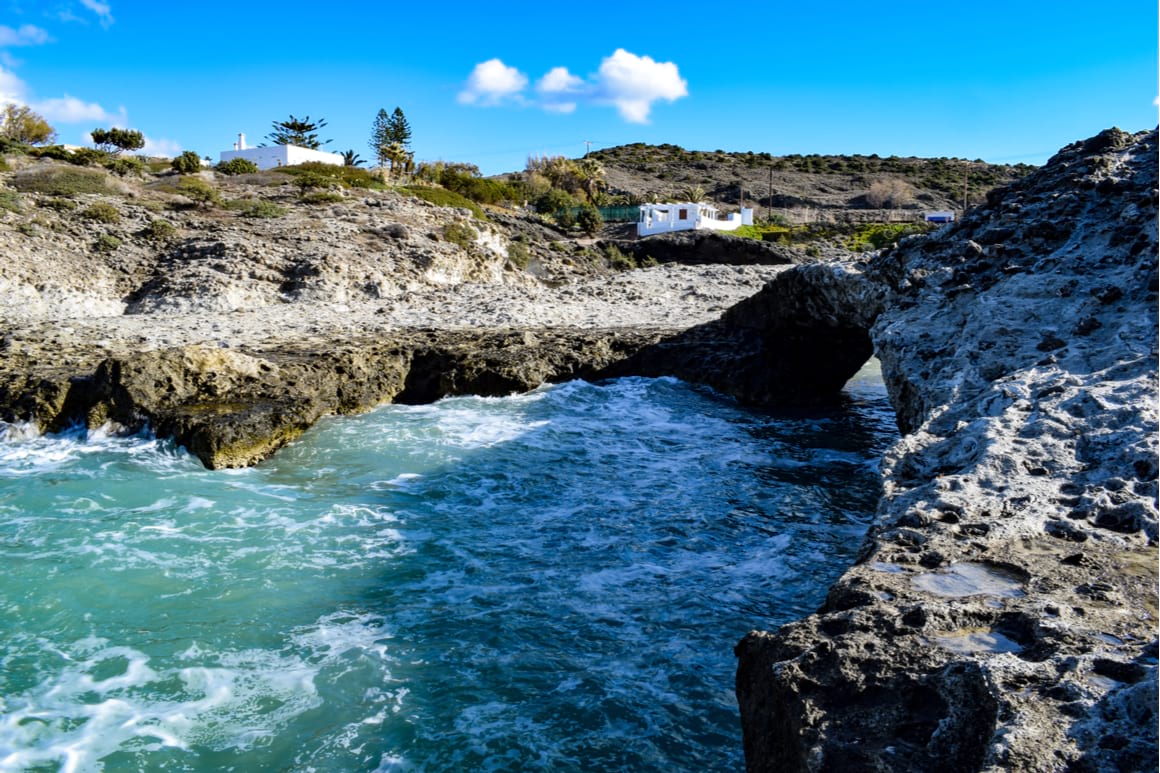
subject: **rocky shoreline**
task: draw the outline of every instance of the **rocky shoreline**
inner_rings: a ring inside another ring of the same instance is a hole
[[[753,632],[738,645],[737,686],[750,771],[1142,771],[1157,766],[1157,132],[1134,136],[1111,130],[1065,149],[1033,177],[991,194],[986,205],[930,239],[901,244],[851,273],[816,267],[794,273],[831,273],[822,290],[831,297],[846,292],[834,307],[861,310],[904,435],[883,460],[884,495],[858,560],[833,586],[818,613],[773,632]]]
[[[858,562],[834,585],[818,613],[773,632],[754,632],[738,645],[737,689],[750,771],[892,770],[1148,770],[1156,766],[1157,614],[1157,133],[1133,136],[1111,130],[1065,149],[1043,170],[989,197],[986,205],[927,239],[911,239],[858,265],[667,265],[616,275],[545,282],[508,278],[490,251],[493,281],[466,281],[479,272],[441,242],[435,259],[465,281],[444,282],[417,275],[375,297],[350,295],[365,269],[315,273],[309,291],[286,303],[272,300],[297,263],[276,249],[260,259],[264,274],[250,276],[255,256],[225,251],[208,257],[230,297],[266,299],[258,307],[214,302],[214,288],[185,302],[174,282],[147,281],[133,303],[152,313],[120,314],[115,298],[80,297],[81,278],[55,289],[46,266],[17,266],[0,339],[0,419],[54,431],[74,422],[145,428],[176,439],[211,467],[250,465],[266,457],[326,414],[356,412],[387,401],[423,402],[454,393],[505,394],[564,379],[667,374],[707,384],[751,403],[832,396],[871,354],[877,354],[904,436],[883,461],[884,496]],[[431,212],[414,214],[403,241],[434,225]],[[64,293],[68,314],[52,314],[53,293]],[[355,212],[342,221],[379,231]],[[190,278],[210,264],[196,255]]]

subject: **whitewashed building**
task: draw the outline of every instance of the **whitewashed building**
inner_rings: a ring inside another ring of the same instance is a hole
[[[731,213],[724,219],[720,218],[717,208],[710,204],[699,202],[681,202],[675,203],[641,205],[637,229],[638,236],[644,236],[675,231],[704,229],[708,230],[733,231],[741,225],[753,225],[753,210],[749,208],[741,208],[740,213]]]
[[[255,162],[261,170],[310,162],[316,162],[340,166],[344,165],[344,157],[340,154],[332,153],[289,145],[280,145],[252,148],[246,148],[245,134],[239,134],[233,150],[223,151],[219,154],[221,162],[227,162],[236,158],[242,158]]]

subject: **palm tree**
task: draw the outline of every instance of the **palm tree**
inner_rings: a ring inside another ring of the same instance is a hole
[[[393,175],[397,167],[407,170],[410,167],[411,155],[400,142],[390,142],[383,150],[383,154],[390,165],[390,174]]]
[[[341,153],[344,160],[344,166],[360,166],[366,163],[352,148]]]
[[[575,164],[575,169],[579,182],[590,202],[595,203],[597,195],[606,185],[605,171],[601,164],[595,158],[583,158]]]
[[[696,185],[692,185],[684,187],[677,194],[686,201],[692,203],[699,203],[705,199],[706,193],[703,187]]]

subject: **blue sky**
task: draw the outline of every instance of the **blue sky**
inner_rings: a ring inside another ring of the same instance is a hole
[[[51,120],[62,142],[82,144],[93,127],[126,126],[143,131],[155,152],[172,155],[187,148],[216,159],[244,131],[250,144],[260,143],[275,122],[292,115],[326,119],[327,150],[353,149],[369,159],[368,136],[377,110],[401,107],[411,123],[416,160],[472,161],[487,174],[522,169],[529,154],[579,156],[592,149],[634,142],[677,144],[688,149],[794,153],[852,153],[980,158],[997,163],[1042,163],[1061,146],[1114,125],[1133,131],[1157,126],[1157,2],[1133,0],[1111,5],[1013,0],[964,3],[771,2],[459,3],[138,2],[133,0],[0,0],[0,99],[28,104]]]

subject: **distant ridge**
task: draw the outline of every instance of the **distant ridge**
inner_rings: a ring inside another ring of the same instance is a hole
[[[671,196],[689,188],[701,188],[707,198],[723,204],[737,205],[741,194],[749,205],[776,209],[811,208],[826,210],[875,209],[870,196],[873,184],[899,180],[911,188],[908,209],[963,209],[964,196],[969,207],[981,202],[990,189],[1008,184],[1032,172],[1036,167],[1027,164],[997,165],[978,160],[862,155],[798,155],[774,156],[768,153],[711,151],[692,151],[670,144],[656,146],[636,143],[593,151],[589,156],[604,165],[610,195],[649,198]]]

